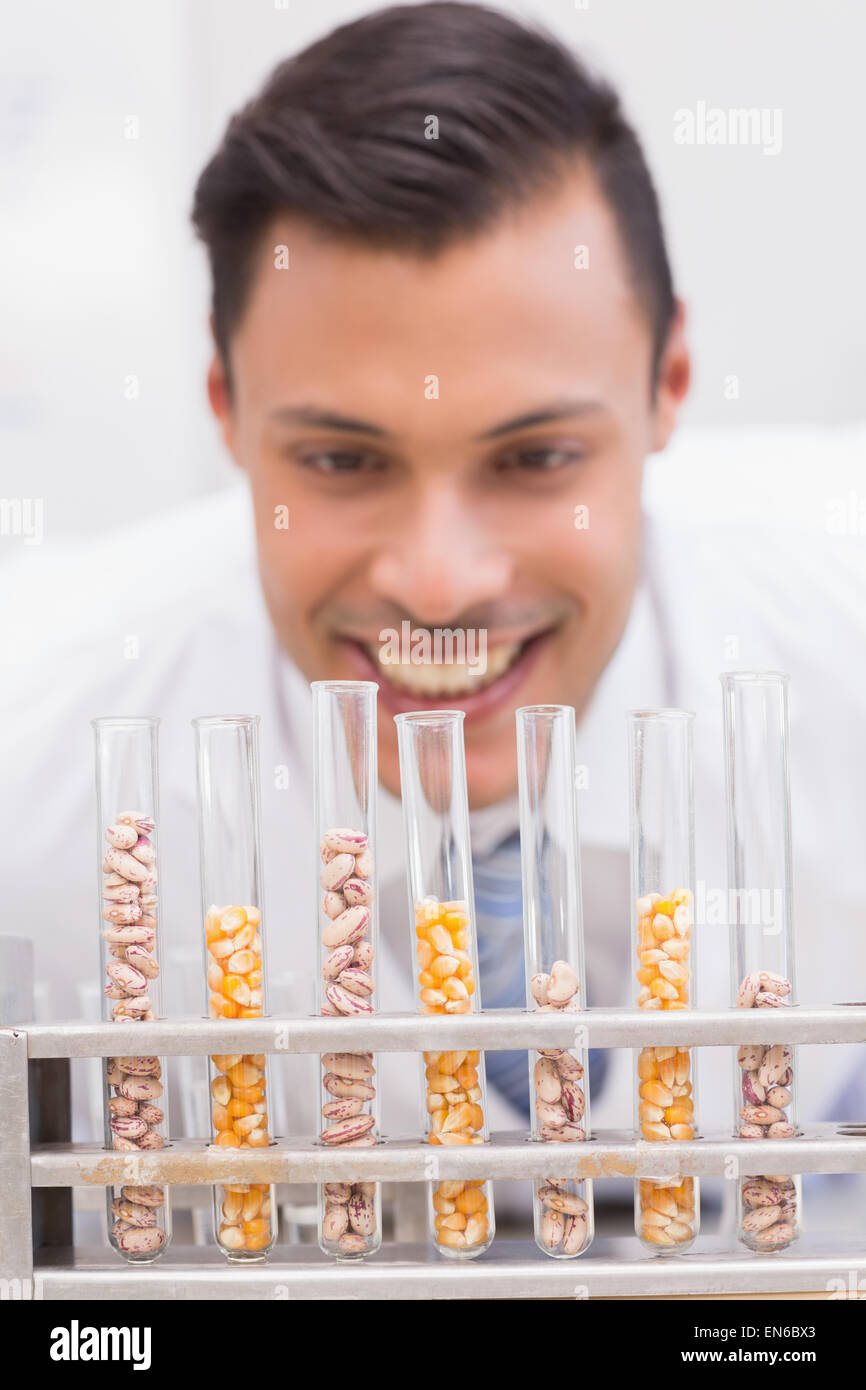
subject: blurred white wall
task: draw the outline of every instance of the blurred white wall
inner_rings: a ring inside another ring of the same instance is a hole
[[[46,533],[55,541],[91,533],[225,484],[229,471],[207,412],[203,379],[208,350],[206,269],[187,225],[192,186],[229,116],[278,60],[338,23],[380,7],[363,0],[95,0],[10,0],[6,7],[0,73],[3,214],[0,246],[3,310],[0,347],[0,496],[44,499]],[[844,423],[861,419],[866,347],[861,241],[866,199],[862,169],[860,92],[866,37],[866,7],[843,0],[653,0],[500,0],[500,7],[543,22],[618,83],[643,138],[661,190],[678,282],[689,303],[698,374],[687,420],[701,426]],[[752,107],[781,112],[781,149],[675,143],[675,112],[701,104],[724,109]]]

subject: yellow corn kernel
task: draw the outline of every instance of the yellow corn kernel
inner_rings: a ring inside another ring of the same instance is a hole
[[[453,1106],[448,1113],[442,1126],[442,1133],[449,1133],[466,1129],[472,1127],[473,1113],[473,1107],[468,1101]]]
[[[639,1089],[639,1094],[641,1099],[666,1108],[672,1104],[673,1100],[672,1092],[658,1082],[644,1082]]]
[[[677,1188],[653,1187],[649,1200],[649,1205],[658,1212],[662,1213],[666,1218],[671,1219],[675,1218],[677,1213],[677,1204],[675,1194]]]
[[[261,967],[261,961],[258,955],[251,949],[234,951],[228,962],[228,969],[233,973],[240,975],[246,975],[251,971]]]
[[[641,1235],[645,1241],[662,1246],[674,1246],[677,1242],[667,1234],[667,1230],[655,1227],[643,1225]]]
[[[245,1239],[241,1228],[236,1225],[232,1225],[222,1224],[219,1229],[218,1239],[220,1244],[224,1249],[231,1250],[243,1249],[245,1245]]]
[[[693,1106],[691,1100],[684,1103],[675,1104],[667,1108],[663,1113],[664,1122],[670,1126],[679,1125],[691,1125],[693,1118]]]
[[[645,1048],[640,1053],[638,1059],[638,1075],[642,1081],[647,1081],[656,1080],[658,1076],[658,1068],[654,1053],[652,1048]]]
[[[420,992],[420,998],[422,1003],[437,1007],[443,1007],[447,1001],[448,996],[441,990],[432,988],[422,988]]]
[[[430,967],[430,974],[435,977],[434,983],[443,980],[457,973],[460,963],[455,956],[448,954],[436,956]]]
[[[440,923],[436,923],[429,929],[428,936],[428,940],[438,954],[450,954],[452,947],[452,942],[450,934],[444,926]]]
[[[638,1109],[640,1121],[655,1123],[662,1122],[665,1118],[666,1112],[663,1108],[648,1101],[640,1101]]]
[[[477,1187],[467,1187],[455,1200],[456,1209],[468,1216],[486,1210],[487,1203],[483,1191]]]
[[[663,978],[657,978],[650,986],[651,992],[654,996],[662,1000],[675,1000],[677,997],[677,991],[676,987]]]
[[[667,980],[676,985],[680,985],[684,983],[688,980],[690,973],[689,968],[679,962],[671,960],[665,960],[660,963],[658,967],[659,973]]]
[[[667,1126],[662,1123],[654,1123],[644,1122],[641,1126],[641,1131],[644,1138],[651,1142],[657,1142],[666,1141],[671,1138],[671,1134]]]
[[[672,1088],[675,1083],[675,1059],[669,1058],[659,1064],[659,1081],[668,1088]]]
[[[652,931],[656,942],[662,942],[666,941],[675,935],[675,927],[669,916],[662,914],[656,914],[653,919],[652,926]]]
[[[211,1090],[214,1100],[219,1104],[224,1106],[227,1105],[232,1096],[232,1089],[226,1077],[222,1075],[217,1075],[211,1083]]]
[[[223,931],[228,935],[232,935],[243,926],[247,923],[247,915],[244,909],[239,907],[232,907],[225,910],[221,916],[220,923]]]
[[[236,1225],[241,1218],[245,1199],[243,1195],[227,1191],[223,1199],[221,1211],[223,1221],[230,1225]]]
[[[209,997],[209,1012],[211,1018],[234,1018],[238,1017],[239,1011],[239,1006],[232,1001],[228,1000],[221,994],[211,994]]]
[[[250,1003],[250,988],[240,974],[228,973],[222,979],[222,992],[225,997],[242,1006],[247,1007]]]
[[[250,1087],[255,1085],[263,1079],[261,1069],[252,1062],[244,1060],[239,1062],[230,1068],[226,1074],[232,1086],[243,1087]]]
[[[465,1248],[467,1243],[464,1232],[445,1229],[439,1231],[437,1236],[439,1244],[452,1248]]]
[[[692,1125],[687,1123],[679,1123],[671,1126],[670,1130],[672,1139],[680,1141],[684,1141],[691,1140],[694,1136],[694,1131]]]
[[[666,1229],[666,1234],[676,1243],[692,1239],[694,1233],[691,1227],[680,1221],[671,1221]]]
[[[465,1235],[467,1247],[472,1247],[482,1243],[488,1236],[488,1226],[486,1216],[479,1212],[470,1217],[466,1224]]]
[[[438,1070],[447,1075],[457,1075],[465,1060],[466,1056],[465,1052],[452,1051],[438,1054]],[[458,1082],[462,1087],[466,1084],[458,1077]]]

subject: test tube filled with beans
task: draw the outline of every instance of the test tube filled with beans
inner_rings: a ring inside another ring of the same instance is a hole
[[[722,674],[728,833],[728,895],[734,922],[731,943],[736,1008],[783,1010],[794,1002],[794,939],[789,782],[788,676],[775,672],[735,672]],[[786,1139],[796,1136],[795,1097],[795,1050],[782,1041],[745,1044],[738,1049],[735,1073],[735,1132],[740,1139]],[[799,1177],[783,1174],[751,1174],[739,1180],[738,1235],[752,1251],[776,1251],[790,1245],[799,1235],[801,1196]]]
[[[529,1053],[533,1138],[544,1143],[582,1143],[589,1132],[588,1083],[588,1051],[580,1032],[579,1012],[583,1005],[584,951],[576,792],[574,709],[569,706],[530,706],[516,710],[525,955],[527,979],[527,1009],[574,1015],[574,1046]],[[568,1177],[555,1166],[533,1187],[534,1237],[541,1251],[555,1258],[571,1258],[588,1250],[593,1234],[592,1182]]]
[[[411,947],[417,982],[419,1011],[428,1016],[479,1012],[474,904],[462,711],[446,710],[396,715],[411,919]],[[431,1151],[430,1218],[435,1249],[447,1256],[472,1259],[490,1246],[494,1233],[492,1183],[472,1177],[438,1180],[437,1148],[482,1145],[488,1138],[483,1054],[476,1049],[430,1051],[424,1052],[424,1120]]]
[[[377,687],[374,682],[322,681],[312,683],[314,738],[314,811],[318,851],[316,868],[319,904],[316,927],[318,961],[317,984],[319,1013],[349,1020],[371,1016],[375,1008],[376,944],[376,893]],[[378,1136],[377,1081],[374,1054],[351,1051],[349,1037],[345,1048],[321,1056],[322,1076],[320,1143],[334,1150],[375,1146]],[[334,1181],[319,1186],[319,1244],[324,1253],[340,1259],[360,1259],[374,1252],[381,1244],[380,1184],[374,1182]]]
[[[631,712],[627,717],[631,792],[630,815],[630,855],[632,894],[632,944],[638,1008],[649,1011],[687,1010],[696,1006],[693,928],[694,870],[693,713],[675,708]],[[644,1047],[638,1052],[635,1126],[638,1137],[653,1144],[691,1140],[697,1133],[694,1065],[691,1050],[683,1045]],[[635,1219],[637,1236],[652,1254],[683,1254],[695,1241],[700,1221],[698,1182],[693,1176],[649,1176],[635,1183]]]
[[[160,1011],[159,981],[157,837],[158,815],[157,718],[103,718],[92,721],[95,739],[101,960],[104,994],[103,1017],[121,1025],[156,1019]],[[162,1149],[167,1141],[165,1070],[163,1059],[149,1055],[115,1055],[103,1060],[106,1147],[129,1153]],[[106,1189],[109,1243],[130,1262],[149,1263],[161,1255],[170,1241],[170,1213],[167,1190],[161,1185],[129,1183]]]
[[[263,946],[264,920],[260,819],[258,717],[252,716],[198,718],[193,723],[196,750],[197,794],[207,1011],[211,1019],[250,1020],[264,1016],[266,999]],[[264,1149],[272,1142],[268,1112],[268,1071],[265,1054],[243,1052],[240,1037],[233,1052],[214,1055],[208,1060],[213,1144],[221,1149]],[[252,1180],[214,1188],[214,1227],[217,1244],[231,1262],[262,1260],[274,1244],[277,1228],[274,1189],[269,1183]]]

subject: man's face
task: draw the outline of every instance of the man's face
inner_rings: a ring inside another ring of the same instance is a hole
[[[666,441],[688,366],[665,367],[654,403],[651,391],[652,329],[631,283],[612,217],[590,177],[583,175],[501,220],[494,229],[430,259],[337,243],[296,219],[277,219],[267,234],[247,307],[231,342],[232,397],[215,362],[209,388],[230,451],[249,476],[255,508],[261,581],[270,614],[283,647],[308,679],[371,679],[379,683],[380,775],[388,789],[400,790],[394,714],[404,710],[463,708],[471,805],[487,805],[512,793],[516,784],[515,709],[522,704],[572,703],[579,716],[625,628],[640,559],[640,490],[643,459]],[[390,636],[405,621],[428,632],[431,657],[467,656],[466,662],[417,664]],[[466,644],[443,637],[437,653],[435,629],[464,631]],[[276,269],[274,247],[288,246],[290,269]],[[575,247],[587,246],[589,266],[575,267]],[[288,530],[274,522],[288,508]]]

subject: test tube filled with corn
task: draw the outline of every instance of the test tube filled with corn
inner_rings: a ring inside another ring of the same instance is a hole
[[[734,1005],[739,1008],[783,1010],[794,1002],[794,939],[789,775],[788,677],[776,671],[723,673],[722,678],[728,830],[728,886],[734,921],[731,940]],[[796,1136],[795,1049],[782,1041],[745,1044],[738,1049],[735,1082],[735,1132],[740,1139],[788,1139]],[[753,1251],[783,1250],[798,1237],[801,1214],[800,1179],[789,1174],[747,1174],[739,1180],[738,1237]]]
[[[318,1009],[322,1014],[348,1019],[370,1017],[375,1010],[376,918],[377,685],[373,682],[321,681],[312,684],[314,737],[314,812],[318,850],[316,869],[318,894],[316,933]],[[348,1047],[322,1055],[321,1143],[334,1150],[376,1145],[378,1124],[376,1067],[373,1053],[353,1051]],[[339,1259],[359,1259],[374,1252],[381,1244],[380,1184],[366,1181],[335,1181],[319,1185],[319,1245],[324,1252]]]
[[[446,710],[396,715],[411,915],[411,947],[415,968],[419,1011],[428,1016],[479,1012],[474,904],[462,711]],[[428,1142],[433,1146],[474,1146],[488,1140],[483,1055],[479,1050],[431,1050],[423,1053],[425,1113]],[[430,1185],[431,1219],[435,1248],[449,1257],[472,1258],[486,1250],[494,1236],[492,1185],[483,1179],[434,1180]]]
[[[159,1016],[161,959],[158,925],[158,718],[130,717],[94,719],[97,807],[98,879],[104,1019],[120,1024],[153,1020]],[[168,1140],[164,1060],[152,1055],[114,1055],[103,1061],[104,1107],[107,1147],[129,1153],[162,1149]],[[167,1189],[160,1185],[128,1183],[106,1188],[109,1239],[111,1246],[132,1263],[150,1263],[162,1254],[170,1241],[170,1213]]]
[[[569,706],[530,706],[516,712],[525,955],[527,979],[527,1009],[574,1015],[574,1046],[529,1052],[533,1139],[549,1144],[582,1143],[589,1132],[588,1081],[588,1051],[579,1026],[579,1012],[585,1001],[582,905],[576,797],[575,735],[574,709]],[[533,1185],[534,1235],[539,1249],[556,1258],[571,1258],[588,1249],[593,1235],[592,1182],[566,1177],[552,1158],[550,1174]]]
[[[693,713],[679,708],[635,711],[627,715],[631,793],[630,803],[632,911],[632,947],[638,1008],[649,1011],[686,1010],[695,1006],[693,924],[694,870]],[[643,1047],[637,1055],[636,1132],[641,1139],[654,1143],[686,1142],[696,1135],[696,1122],[693,1056],[688,1046]],[[691,1247],[699,1230],[699,1191],[696,1177],[658,1175],[639,1180],[635,1185],[635,1232],[647,1248],[657,1254],[679,1254]]]
[[[196,748],[197,792],[207,1009],[209,1018],[229,1020],[261,1019],[265,1011],[265,993],[258,736],[258,717],[252,716],[198,718],[193,721]],[[209,1064],[213,1145],[223,1149],[263,1149],[272,1143],[268,1115],[268,1089],[266,1056],[244,1052],[240,1025],[234,1052],[212,1055]],[[268,1183],[249,1181],[214,1188],[214,1224],[217,1243],[229,1260],[239,1262],[264,1259],[276,1239],[275,1189]]]

